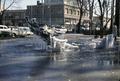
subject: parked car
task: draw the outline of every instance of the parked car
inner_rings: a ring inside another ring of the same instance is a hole
[[[62,33],[66,33],[67,31],[68,30],[64,27],[60,26],[56,26],[55,29],[55,33],[62,34]]]
[[[4,25],[0,25],[0,33],[5,32],[10,32],[12,30],[10,28]]]
[[[0,25],[0,36],[4,36],[4,37],[12,35],[11,34],[11,28],[8,27],[4,25]]]
[[[29,27],[19,27],[15,30],[14,28],[13,32],[14,34],[14,30],[15,32],[18,28],[18,32],[15,33],[20,36],[25,36],[32,35],[34,33],[32,32],[31,31]]]
[[[100,27],[96,27],[96,30],[99,31],[100,29]]]
[[[9,26],[10,29],[11,27],[11,33],[12,37],[21,36],[25,36],[32,35],[33,34],[30,29],[29,27],[21,27]]]
[[[88,26],[81,25],[80,27],[82,31],[83,30],[86,31],[90,29]]]

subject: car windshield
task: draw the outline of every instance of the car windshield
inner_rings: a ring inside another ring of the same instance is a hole
[[[0,27],[0,29],[3,29],[3,27]]]
[[[55,26],[55,28],[62,28],[62,26]]]

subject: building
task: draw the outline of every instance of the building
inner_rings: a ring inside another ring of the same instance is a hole
[[[39,23],[42,24],[55,25],[59,25],[57,24],[63,25],[64,23],[64,18],[63,11],[64,13],[63,8],[63,6],[61,5],[52,5],[50,6],[46,4],[44,4],[37,2],[37,5],[27,6],[27,14],[30,19],[32,18],[36,18]]]
[[[26,24],[25,18],[26,16],[26,10],[7,10],[4,15],[4,18],[3,23],[7,25],[17,25],[22,26]]]
[[[10,25],[23,25],[27,24],[25,22],[25,18],[26,16],[30,18],[30,19],[35,18],[36,18],[36,19],[40,24],[55,25],[65,25],[65,26],[70,28],[71,27],[72,27],[78,23],[80,15],[80,11],[78,7],[77,6],[77,2],[74,0],[45,0],[41,2],[39,1],[37,1],[37,5],[28,5],[26,10],[10,10],[6,11],[5,15],[4,16],[4,23]],[[89,20],[88,13],[84,13],[83,17],[82,22],[84,22],[88,20]]]
[[[36,18],[38,22],[42,24],[55,25],[73,25],[78,23],[80,14],[79,8],[77,6],[77,2],[74,1],[76,0],[45,0],[43,1],[45,2],[41,3],[38,1],[37,0],[37,5],[33,5],[27,6],[27,14],[29,18]],[[89,20],[88,16],[88,12],[87,14],[87,16],[85,12],[83,19],[85,19],[82,21],[86,20]]]

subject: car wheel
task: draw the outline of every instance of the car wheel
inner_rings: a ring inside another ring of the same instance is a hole
[[[16,34],[14,33],[13,32],[12,37],[16,37]]]

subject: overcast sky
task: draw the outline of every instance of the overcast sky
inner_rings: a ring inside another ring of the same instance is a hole
[[[14,6],[10,8],[13,9],[26,9],[26,6],[29,5],[36,5],[38,0],[20,0],[17,4],[16,3],[14,8]]]
[[[22,8],[26,8],[27,5],[35,5],[37,1],[38,0],[22,0],[19,4],[20,7]]]

